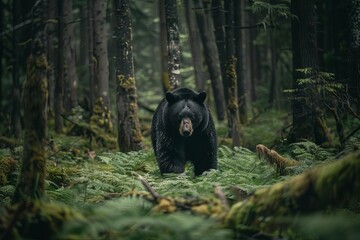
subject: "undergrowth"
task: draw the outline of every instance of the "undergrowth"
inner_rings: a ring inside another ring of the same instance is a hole
[[[201,177],[194,177],[192,164],[186,165],[186,171],[182,174],[166,174],[161,176],[157,166],[155,156],[151,150],[144,150],[130,153],[110,152],[104,153],[94,156],[77,151],[77,144],[71,144],[71,150],[64,151],[60,154],[53,154],[49,159],[47,169],[47,196],[50,201],[69,206],[79,210],[85,217],[86,221],[67,222],[57,238],[88,239],[233,239],[232,232],[223,228],[220,222],[212,217],[206,217],[189,212],[177,211],[171,214],[162,214],[154,210],[154,204],[143,198],[149,194],[137,177],[141,175],[160,196],[173,198],[180,197],[186,199],[208,202],[218,198],[214,191],[216,187],[220,187],[230,205],[245,198],[259,188],[266,187],[300,173],[319,164],[336,160],[338,156],[337,149],[325,149],[310,142],[298,142],[290,145],[280,151],[283,156],[299,161],[299,165],[286,168],[285,175],[279,175],[274,168],[268,165],[265,161],[258,158],[255,152],[243,147],[230,148],[226,146],[221,146],[218,151],[218,169],[205,172]],[[15,171],[4,186],[0,186],[0,206],[6,206],[10,204],[10,200],[16,181],[18,171]],[[1,150],[0,156],[12,156],[17,160],[21,159],[22,148],[11,150]],[[347,143],[344,152],[351,152],[360,147],[359,138],[353,137]],[[68,147],[72,140],[62,140]],[[304,231],[311,229],[308,225]]]

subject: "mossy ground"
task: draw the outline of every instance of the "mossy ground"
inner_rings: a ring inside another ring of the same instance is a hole
[[[115,239],[178,239],[240,239],[245,236],[260,239],[267,236],[248,229],[235,233],[224,227],[222,220],[227,211],[227,206],[223,205],[222,199],[215,192],[215,187],[220,187],[230,207],[237,202],[245,199],[259,189],[265,188],[303,172],[320,164],[336,161],[337,149],[324,149],[310,142],[304,142],[284,146],[277,151],[284,156],[299,161],[298,165],[285,168],[283,175],[279,175],[274,167],[259,159],[254,151],[255,145],[250,149],[242,147],[232,149],[224,145],[219,148],[218,169],[210,171],[199,177],[194,177],[192,165],[187,165],[185,173],[179,175],[173,174],[160,175],[155,158],[148,141],[144,150],[126,154],[107,149],[90,149],[88,140],[82,137],[59,135],[54,135],[52,146],[48,150],[46,184],[47,201],[54,205],[72,209],[77,212],[76,217],[64,219],[65,225],[59,224],[52,233],[54,237],[68,238]],[[287,237],[309,239],[314,235],[316,237],[327,236],[323,222],[329,221],[329,215],[333,216],[331,224],[335,224],[338,212],[330,209],[327,211],[314,213],[319,229],[314,232],[309,224],[300,225],[308,219],[313,219],[312,215],[296,216],[296,229],[287,233]],[[359,205],[357,201],[350,212],[340,212],[341,223],[350,222],[350,216],[355,223],[348,225],[339,223],[338,234],[346,234],[348,230],[359,237]],[[16,182],[18,171],[14,171],[6,180],[4,185],[0,187],[1,207],[9,206],[12,193]],[[18,162],[23,150],[19,147],[12,150],[1,149],[0,158],[12,156]],[[138,178],[140,174],[162,198],[155,202]],[[254,144],[263,136],[265,144],[273,143],[275,139],[253,129],[247,128],[244,133],[256,132]],[[349,152],[359,147],[359,139],[355,136],[346,146]],[[269,116],[261,116],[258,121],[268,125]],[[275,230],[271,233],[280,236],[284,234]],[[280,122],[274,122],[272,126],[281,126]],[[19,219],[17,224],[21,224],[22,218]],[[0,223],[7,222],[3,218]]]

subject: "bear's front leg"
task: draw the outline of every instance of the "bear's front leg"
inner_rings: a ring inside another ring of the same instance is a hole
[[[184,151],[184,147],[182,143],[175,143],[170,139],[166,139],[168,140],[163,139],[163,141],[159,141],[157,144],[156,149],[156,153],[157,161],[161,174],[166,173],[183,173],[185,169],[185,163],[186,163]]]

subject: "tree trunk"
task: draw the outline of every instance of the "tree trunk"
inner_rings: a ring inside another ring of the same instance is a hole
[[[236,62],[237,60],[235,56],[234,37],[234,0],[228,0],[225,2],[226,20],[226,26],[225,30],[226,34],[226,65],[225,63],[226,71],[226,77],[224,86],[228,96],[227,108],[228,110],[228,120],[231,131],[233,146],[240,146],[241,141],[240,132],[240,126],[239,111],[237,93],[237,85]]]
[[[170,90],[170,85],[168,69],[168,61],[167,40],[167,32],[166,28],[165,9],[165,0],[159,0],[159,8],[160,28],[160,40],[161,60],[161,70],[162,72],[161,77],[161,81],[163,89],[164,94],[165,93]]]
[[[108,110],[110,105],[109,98],[109,80],[108,59],[107,38],[108,36],[106,22],[106,16],[107,2],[100,0],[95,0],[93,3],[93,13],[94,23],[93,27],[94,35],[94,40],[93,44],[94,49],[95,73],[94,84],[95,82],[95,95],[96,99],[102,98],[104,105]]]
[[[297,79],[308,78],[309,76],[296,70],[299,69],[311,68],[316,72],[318,69],[318,58],[316,18],[316,12],[314,0],[304,2],[297,0],[293,0],[291,3],[291,7],[292,13],[299,17],[292,21],[293,60],[293,88],[296,89],[294,99],[292,102],[293,122],[293,128],[290,134],[290,141],[298,141],[302,139],[313,141],[318,144],[326,142],[330,142],[327,132],[327,128],[325,122],[317,105],[316,98],[312,92],[304,89],[298,83]],[[307,95],[310,99],[304,100]]]
[[[48,73],[48,92],[49,98],[48,96],[49,115],[54,117],[54,101],[55,81],[55,77],[58,77],[58,72],[56,71],[57,63],[57,52],[54,46],[55,46],[57,36],[56,35],[58,27],[56,26],[60,23],[56,22],[58,9],[56,0],[49,0],[47,15],[48,20],[47,27],[47,57],[49,66]]]
[[[196,89],[198,92],[205,91],[205,83],[206,83],[204,74],[203,69],[203,54],[202,56],[203,47],[201,43],[198,29],[195,24],[194,20],[193,12],[191,11],[192,7],[190,0],[185,0],[184,3],[185,8],[186,20],[189,32],[189,39],[190,47],[192,55],[192,59],[194,68],[195,82]]]
[[[115,31],[116,41],[116,88],[117,110],[118,143],[120,151],[124,152],[135,151],[142,148],[142,139],[138,114],[136,87],[134,73],[134,69],[132,53],[132,30],[129,5],[128,0],[114,0],[116,23]]]
[[[72,10],[72,0],[63,0],[63,10],[62,14],[63,22],[63,34],[62,38],[63,44],[63,60],[64,82],[65,86],[64,91],[64,102],[65,110],[68,114],[72,108],[76,107],[78,103],[77,98],[77,90],[78,78],[76,70],[75,49],[74,40],[75,42],[74,30],[74,26]]]
[[[80,38],[79,45],[77,45],[79,49],[79,83],[80,86],[86,86],[86,87],[83,92],[83,94],[87,97],[84,97],[88,100],[90,94],[88,81],[89,77],[89,56],[88,52],[89,46],[88,47],[89,36],[90,32],[88,32],[88,21],[87,17],[88,13],[88,9],[87,3],[80,6],[79,5],[80,24],[79,28],[80,34]],[[87,108],[90,107],[88,104]]]
[[[93,109],[95,101],[95,68],[94,47],[94,42],[93,27],[94,23],[93,14],[93,0],[88,0],[87,3],[87,27],[88,47],[88,55],[89,63],[88,61],[89,83],[89,88],[90,108],[90,112]]]
[[[34,7],[33,18],[33,37],[31,54],[28,60],[26,79],[24,85],[24,117],[26,120],[24,123],[24,141],[23,160],[18,181],[13,198],[14,203],[22,201],[37,199],[43,197],[45,190],[45,169],[46,163],[45,140],[47,133],[47,100],[48,94],[47,89],[47,72],[48,66],[46,56],[46,47],[44,28],[45,24],[44,17],[45,7],[46,1],[41,1]]]
[[[215,102],[217,118],[221,121],[225,119],[225,107],[224,88],[222,83],[221,72],[218,55],[217,49],[215,43],[214,36],[211,32],[209,28],[209,24],[206,17],[203,6],[202,1],[198,0],[194,0],[195,11],[196,19],[204,49],[204,55],[205,59],[208,69],[211,81],[212,88]]]
[[[244,201],[239,202],[233,205],[226,217],[226,224],[238,233],[250,228],[251,230],[273,234],[274,229],[280,234],[293,233],[289,228],[293,225],[295,220],[299,218],[299,214],[305,214],[317,212],[321,210],[325,211],[329,209],[334,209],[344,207],[349,207],[350,205],[358,202],[360,198],[360,162],[360,153],[358,152],[350,155],[341,160],[310,170],[283,182],[280,182],[268,188],[259,189]]]
[[[64,24],[62,17],[63,7],[63,3],[60,1],[57,2],[58,14],[58,24],[57,31],[58,35],[57,64],[56,69],[57,75],[55,79],[54,100],[55,125],[55,133],[62,133],[64,128],[64,121],[62,116],[64,112],[63,100],[64,92],[64,79],[63,62],[64,52],[62,51],[64,42],[62,41],[64,32],[63,30]]]
[[[274,107],[279,110],[280,108],[280,100],[279,85],[278,80],[276,76],[276,72],[277,66],[276,67],[277,58],[276,54],[277,55],[276,51],[277,47],[276,46],[276,42],[274,38],[276,34],[275,33],[276,30],[272,29],[271,28],[269,35],[270,40],[270,44],[269,48],[271,57],[271,70],[270,68],[271,76],[269,98],[268,102],[271,107]]]
[[[225,44],[225,12],[221,0],[213,0],[211,8],[212,8],[212,16],[214,24],[215,39],[217,47],[220,64],[221,70],[221,74],[223,81],[226,79],[226,68],[225,64],[226,60]],[[228,91],[225,89],[224,95],[225,97],[225,101],[228,102],[228,100],[229,96],[227,95]]]
[[[168,72],[169,76],[170,90],[176,89],[181,86],[180,63],[180,48],[179,29],[178,20],[177,5],[176,0],[165,0],[165,18],[167,33],[167,39],[168,61]]]
[[[244,125],[248,123],[247,105],[246,100],[245,82],[243,64],[243,59],[244,61],[243,54],[244,51],[243,46],[243,38],[242,29],[238,28],[242,26],[242,16],[243,10],[240,1],[234,1],[234,24],[236,28],[234,32],[235,40],[235,55],[237,59],[236,65],[237,83],[238,98],[239,110],[239,114],[240,122]]]
[[[2,108],[3,102],[3,66],[1,66],[0,69],[0,112],[3,112],[3,106]],[[0,3],[0,32],[1,34],[4,30],[4,10],[5,12],[4,5],[4,4],[1,0]],[[2,35],[0,38],[0,61],[2,64],[3,54],[4,54],[3,49],[4,43]]]
[[[349,12],[350,34],[349,44],[350,62],[350,94],[356,99],[358,110],[360,110],[359,103],[360,105],[360,2],[357,0],[351,0],[350,8]]]
[[[13,0],[13,7],[12,11],[13,15],[13,27],[14,29],[12,39],[12,59],[13,57],[12,72],[13,83],[12,96],[12,132],[16,140],[20,137],[21,128],[20,113],[20,70],[19,62],[20,58],[19,51],[19,30],[15,30],[15,25],[19,24],[19,20],[21,21],[18,16],[19,16],[20,6],[20,0]]]

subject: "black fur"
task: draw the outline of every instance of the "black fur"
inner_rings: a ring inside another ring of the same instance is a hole
[[[194,164],[195,175],[201,175],[204,171],[217,168],[217,141],[214,123],[211,115],[204,101],[206,97],[206,92],[197,93],[187,88],[180,88],[166,94],[166,98],[161,101],[154,114],[152,121],[152,131],[151,136],[153,148],[156,156],[159,168],[161,173],[180,173],[184,172],[184,168],[186,161],[190,161]],[[184,118],[190,118],[192,122],[193,134],[188,137],[181,136],[179,132],[180,121]]]

